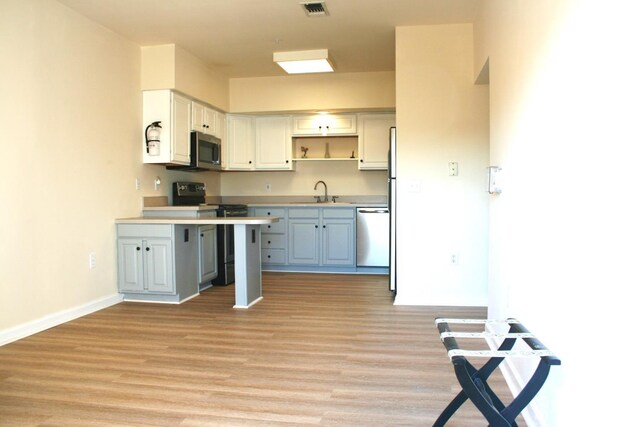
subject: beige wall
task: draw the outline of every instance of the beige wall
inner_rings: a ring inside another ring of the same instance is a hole
[[[176,46],[173,44],[149,46],[141,47],[141,84],[142,90],[171,89],[176,88]]]
[[[142,79],[141,84],[143,90],[164,89],[174,89],[182,92],[192,97],[212,105],[223,111],[229,111],[229,81],[225,74],[219,70],[208,66],[201,60],[179,46],[172,44],[142,47]]]
[[[455,25],[398,27],[396,31],[396,72],[398,149],[397,196],[398,293],[396,304],[453,305],[485,305],[487,301],[487,264],[488,196],[485,190],[485,169],[488,164],[488,87],[474,85],[473,64],[473,30],[471,24]],[[459,176],[448,176],[448,162],[458,162]],[[451,264],[452,254],[458,258],[458,264]]]
[[[490,199],[490,317],[517,317],[562,359],[562,366],[552,368],[551,375],[528,414],[527,425],[548,427],[576,425],[624,425],[636,416],[634,395],[622,392],[630,373],[625,362],[635,337],[626,334],[636,323],[637,301],[630,293],[640,282],[638,242],[640,238],[638,191],[640,180],[638,114],[640,62],[637,53],[640,28],[636,23],[640,8],[635,2],[567,0],[519,1],[487,0],[476,29],[476,71],[488,56],[490,60],[490,162],[503,167],[502,194]],[[534,364],[511,363],[508,377],[517,391],[526,380]]]
[[[309,201],[313,201],[313,195],[323,195],[323,190],[314,190],[315,183],[319,180],[323,180],[327,185],[329,196],[340,196],[343,201],[350,201],[348,196],[360,195],[367,196],[375,195],[380,196],[386,195],[387,189],[387,176],[386,171],[358,171],[356,162],[348,161],[327,162],[322,161],[318,162],[298,162],[295,172],[232,172],[222,174],[222,196],[309,196]],[[266,183],[271,184],[271,191],[266,191]]]
[[[219,70],[208,67],[202,60],[176,45],[175,60],[176,58],[176,89],[208,103],[224,111],[229,111],[229,79]]]
[[[395,72],[372,72],[370,73],[354,73],[295,75],[276,77],[248,78],[230,78],[230,111],[234,113],[261,112],[309,111],[370,110],[395,110]]]
[[[42,0],[5,0],[0,3],[0,50],[3,59],[12,65],[0,67],[0,128],[4,159],[0,174],[0,189],[3,199],[0,215],[0,284],[3,296],[0,302],[0,342],[21,328],[71,313],[117,296],[116,271],[115,218],[139,215],[143,196],[168,195],[171,182],[178,179],[201,178],[213,188],[219,188],[218,173],[193,175],[166,171],[165,167],[141,164],[141,122],[140,48],[54,1]],[[90,252],[96,253],[97,267],[91,271],[88,264]],[[162,188],[156,192],[152,182],[158,175],[163,180]],[[142,190],[135,190],[135,178],[141,179]]]

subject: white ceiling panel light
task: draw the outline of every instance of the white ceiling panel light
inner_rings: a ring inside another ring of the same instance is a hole
[[[317,50],[281,52],[274,52],[273,56],[273,60],[289,74],[316,73],[333,72],[334,69],[329,59],[328,49],[319,49]]]

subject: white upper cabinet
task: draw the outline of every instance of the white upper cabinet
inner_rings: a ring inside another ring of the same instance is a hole
[[[383,170],[388,168],[389,134],[389,129],[395,125],[395,114],[362,114],[358,116],[358,127],[359,131],[358,146],[359,160],[358,164],[360,170]]]
[[[357,115],[353,114],[315,114],[317,115],[294,116],[293,121],[293,136],[313,136],[336,135],[357,135]]]
[[[143,91],[143,124],[142,129],[143,163],[149,163],[187,165],[190,163],[190,141],[191,119],[191,100],[169,90]],[[149,152],[146,141],[146,129],[152,122],[160,122],[161,127],[159,149],[157,153]]]
[[[196,101],[192,101],[191,130],[202,132],[206,134],[212,135],[221,139],[224,139],[226,125],[225,120],[225,114]]]
[[[256,136],[255,143],[256,163],[255,168],[258,170],[289,170],[293,169],[292,154],[291,121],[289,116],[266,116],[266,117],[255,117],[255,126]]]
[[[213,135],[224,141],[226,137],[226,114],[219,111],[214,110],[214,120],[215,126]]]
[[[228,155],[227,170],[251,170],[255,169],[255,135],[254,118],[250,116],[245,116],[227,115],[227,133],[226,144]]]
[[[198,131],[206,134],[213,135],[215,134],[215,128],[216,124],[215,117],[215,110],[212,109],[200,103],[194,101],[192,104],[191,129],[194,131]]]
[[[292,170],[292,143],[289,116],[259,116],[227,115],[227,127],[226,144],[228,155],[228,162],[225,169],[230,170]]]

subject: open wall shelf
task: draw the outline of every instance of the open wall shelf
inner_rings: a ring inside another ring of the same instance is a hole
[[[331,136],[325,137],[293,137],[293,161],[334,161],[357,160],[358,156],[358,136],[343,136],[339,137]],[[302,147],[308,148],[305,158],[303,156]],[[330,157],[324,157],[327,150]]]

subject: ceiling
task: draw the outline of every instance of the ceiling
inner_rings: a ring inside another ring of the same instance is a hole
[[[395,26],[461,23],[473,22],[481,0],[325,0],[325,6],[329,13],[328,17],[307,17],[301,4],[303,0],[57,0],[62,3],[141,46],[148,46],[174,43],[198,57],[210,66],[218,68],[229,77],[253,77],[286,75],[272,60],[273,52],[328,48],[337,72],[391,71],[395,69]]]

